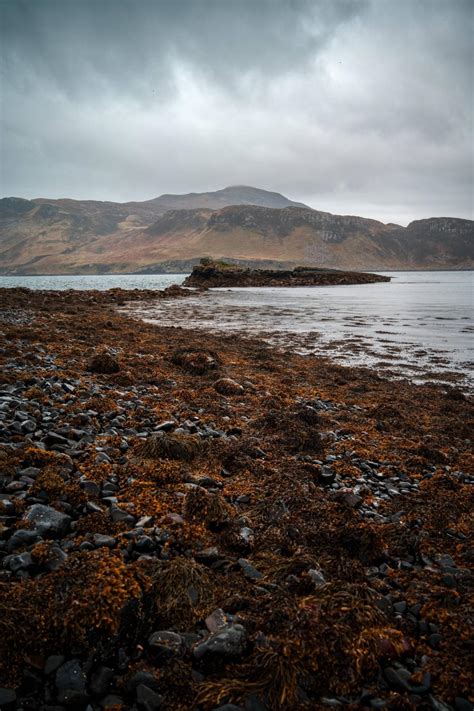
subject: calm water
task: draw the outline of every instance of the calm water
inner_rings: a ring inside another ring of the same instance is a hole
[[[161,275],[87,275],[65,276],[0,276],[0,288],[21,287],[42,290],[63,290],[67,289],[90,290],[105,290],[120,287],[124,289],[162,289],[172,284],[181,284],[186,276],[185,274],[165,274]]]
[[[474,343],[473,296],[474,272],[386,272],[393,278],[391,283],[326,287],[217,289],[188,299],[129,306],[128,312],[140,318],[160,324],[261,336],[274,344],[300,351],[324,354],[341,362],[364,365],[411,377],[416,382],[428,378],[473,387]],[[182,283],[186,275],[161,275],[52,276],[46,277],[0,277],[0,287],[23,286],[35,289],[65,289],[152,288],[161,289],[173,283]]]
[[[172,325],[261,336],[273,343],[300,351],[324,354],[341,362],[370,366],[421,381],[427,378],[473,387],[472,375],[474,362],[473,272],[387,272],[392,282],[364,285],[323,287],[219,289],[185,300],[131,307],[133,312],[141,318],[164,325]]]

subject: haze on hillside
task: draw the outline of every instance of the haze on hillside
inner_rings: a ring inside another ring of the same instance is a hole
[[[117,202],[150,199],[162,194],[215,191],[226,185],[256,185],[316,208],[338,214],[354,214],[405,225],[413,219],[435,216],[472,217],[473,147],[472,125],[473,7],[471,0],[269,0],[178,0],[75,0],[1,0],[1,194],[5,196],[111,200]]]

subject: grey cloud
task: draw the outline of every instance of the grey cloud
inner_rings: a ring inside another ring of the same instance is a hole
[[[2,193],[26,196],[71,197],[122,200],[151,198],[162,192],[203,191],[241,182],[279,191],[324,210],[365,215],[398,222],[433,215],[472,216],[472,65],[473,5],[465,0],[370,0],[182,0],[165,2],[142,0],[3,0],[0,5],[2,16]]]

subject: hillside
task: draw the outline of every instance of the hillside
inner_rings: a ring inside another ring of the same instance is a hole
[[[291,201],[279,194],[242,186],[237,186],[211,193],[162,196],[153,200],[135,203],[7,198],[0,200],[0,272],[6,274],[81,273],[187,271],[203,255],[236,260],[242,263],[263,262],[269,267],[288,267],[296,264],[353,270],[474,268],[474,222],[456,218],[433,218],[412,222],[407,228],[360,217],[335,215],[315,210]],[[240,204],[228,204],[234,200],[241,200]]]

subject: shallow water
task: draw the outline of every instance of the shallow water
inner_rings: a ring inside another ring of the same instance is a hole
[[[474,387],[473,371],[474,359],[474,331],[473,304],[474,272],[384,272],[393,278],[390,283],[321,287],[216,289],[187,299],[145,304],[132,304],[129,311],[145,320],[167,325],[260,336],[274,344],[301,352],[322,354],[342,363],[364,365],[422,382],[427,379],[455,383],[470,388]],[[162,289],[174,283],[181,284],[186,275],[105,275],[0,277],[0,287],[22,286],[34,289],[83,289],[135,288]]]
[[[275,344],[301,352],[323,354],[342,363],[369,366],[417,381],[432,380],[455,383],[470,388],[474,386],[472,376],[474,361],[473,272],[384,272],[393,278],[390,283],[344,286],[282,288],[250,288],[216,289],[188,299],[132,307],[132,312],[145,320],[170,325],[260,336]]]
[[[0,288],[24,287],[32,289],[45,290],[64,290],[68,289],[89,290],[105,290],[119,287],[125,289],[162,289],[172,284],[181,284],[187,274],[130,275],[124,274],[114,274],[112,275],[71,275],[33,276],[0,276]]]

